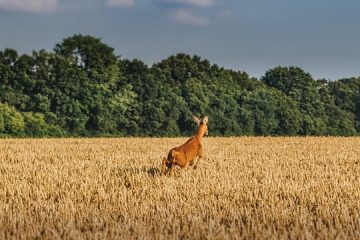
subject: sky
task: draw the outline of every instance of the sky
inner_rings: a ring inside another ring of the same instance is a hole
[[[114,48],[116,54],[128,59],[139,59],[150,65],[178,53],[195,54],[225,68],[244,71],[251,76],[262,77],[268,69],[278,66],[299,66],[309,73],[316,79],[324,78],[334,80],[346,77],[360,77],[360,1],[356,0],[204,0],[0,0],[0,50],[7,48],[14,48],[21,54],[44,49],[50,51],[65,38],[77,34],[87,34],[101,38],[103,42]]]

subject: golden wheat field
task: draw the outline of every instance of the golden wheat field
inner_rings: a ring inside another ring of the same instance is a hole
[[[167,155],[169,149],[184,142],[186,138],[119,138],[85,139],[0,139],[0,239],[26,239],[30,238],[51,239],[249,239],[360,239],[360,138],[335,138],[331,137],[313,138],[269,138],[242,137],[237,138],[204,138],[203,142],[206,158],[196,169],[176,169],[174,177],[160,176],[161,158]]]

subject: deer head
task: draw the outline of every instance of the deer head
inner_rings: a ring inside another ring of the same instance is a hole
[[[208,133],[208,125],[207,127],[208,120],[208,116],[205,116],[203,120],[202,121],[198,118],[195,116],[193,116],[193,118],[195,122],[198,126],[198,134],[200,134],[202,136],[206,135],[207,137]]]

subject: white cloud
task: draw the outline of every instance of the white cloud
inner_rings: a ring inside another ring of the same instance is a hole
[[[205,26],[209,24],[210,22],[209,18],[205,17],[202,17],[194,15],[191,10],[187,9],[178,9],[176,12],[175,17],[174,17],[176,22],[180,24],[188,25],[201,26]]]
[[[8,11],[33,12],[31,13],[48,13],[56,11],[58,7],[58,1],[56,0],[0,0],[0,9],[2,9]]]
[[[134,4],[135,0],[107,0],[107,5],[113,7],[132,7]]]

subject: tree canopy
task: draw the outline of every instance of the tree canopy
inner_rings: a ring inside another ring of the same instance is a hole
[[[79,34],[64,39],[54,47],[53,51],[34,51],[30,54],[19,54],[15,49],[5,49],[0,52],[0,136],[175,136],[188,135],[194,131],[193,115],[209,115],[209,133],[218,136],[261,135],[339,135],[344,136],[360,134],[360,77],[349,78],[332,81],[322,79],[316,80],[308,73],[296,66],[285,67],[281,66],[269,70],[259,79],[251,77],[245,72],[222,68],[196,55],[179,54],[171,56],[149,67],[139,59],[128,60],[115,55],[114,49],[95,37]]]

